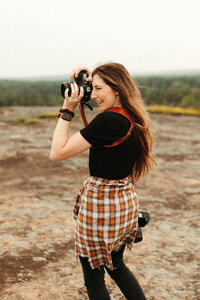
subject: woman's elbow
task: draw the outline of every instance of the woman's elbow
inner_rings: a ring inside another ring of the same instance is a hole
[[[56,153],[51,151],[50,154],[49,158],[51,159],[49,160],[56,161],[60,161],[61,160],[60,156]]]
[[[56,156],[52,154],[51,153],[49,157],[51,159],[49,160],[56,161],[57,161]]]
[[[50,154],[50,160],[55,161],[60,161],[65,160],[69,158],[70,158],[70,157],[69,153],[65,153],[67,152],[63,153],[62,151],[52,151],[51,149]]]

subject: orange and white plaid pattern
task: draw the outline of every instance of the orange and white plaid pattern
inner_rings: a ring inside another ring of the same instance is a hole
[[[113,271],[113,267],[111,253],[114,250],[120,250],[121,246],[126,244],[130,248],[133,241],[134,241],[137,230],[138,214],[138,199],[134,189],[131,176],[118,180],[109,180],[91,176],[84,183],[76,199],[73,213],[74,217],[77,221],[76,228],[75,250],[77,256],[89,257],[89,261],[92,268],[98,268],[102,265],[106,265]]]

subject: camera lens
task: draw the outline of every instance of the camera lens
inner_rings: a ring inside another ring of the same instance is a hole
[[[78,87],[80,93],[80,87],[82,86],[84,90],[84,95],[82,99],[81,98],[81,103],[85,103],[89,101],[92,91],[92,84],[86,81],[89,75],[87,71],[81,71],[78,75],[78,77],[74,79]],[[64,99],[65,97],[65,92],[68,87],[68,95],[70,98],[71,94],[71,87],[70,83],[72,82],[63,82],[61,85],[61,94]]]
[[[68,94],[69,98],[71,95],[71,87],[70,83],[66,82],[63,82],[61,85],[61,94],[64,99],[65,97],[65,91],[68,87]]]

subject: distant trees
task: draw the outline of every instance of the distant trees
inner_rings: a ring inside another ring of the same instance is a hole
[[[158,77],[141,77],[135,78],[135,82],[137,83],[140,88],[141,93],[146,104],[150,105],[155,104],[163,104],[173,106],[189,107],[200,108],[200,76],[191,76],[171,77],[167,77],[162,76]]]
[[[51,106],[55,105],[59,105],[61,100],[60,91],[60,82],[43,81],[35,82],[20,81],[6,80],[2,80],[0,83],[0,106],[8,106],[12,105],[23,106],[44,106],[48,105]]]
[[[200,108],[200,89],[196,88],[192,88],[194,89],[191,89],[190,93],[182,98],[181,102],[181,106],[184,107],[191,107]]]
[[[138,86],[146,105],[151,105],[156,104],[161,105],[161,104],[173,106],[189,107],[200,108],[200,75],[195,76],[176,76],[172,77],[162,76],[136,77],[134,79]],[[60,92],[60,81],[28,81],[6,80],[0,80],[0,106],[47,106],[62,105],[62,98]]]

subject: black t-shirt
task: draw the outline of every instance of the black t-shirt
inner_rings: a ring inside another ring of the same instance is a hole
[[[108,145],[118,140],[126,135],[130,127],[130,122],[127,118],[120,114],[115,112],[108,112],[103,112],[97,115],[85,128],[80,131],[81,135],[93,146],[90,150],[89,160],[89,164],[90,176],[94,176],[106,179],[116,179],[116,180],[124,178],[132,173],[132,170],[139,153],[139,148],[135,134],[135,129],[129,138],[120,144],[116,146],[110,147],[104,147],[104,145]]]

